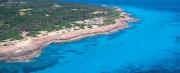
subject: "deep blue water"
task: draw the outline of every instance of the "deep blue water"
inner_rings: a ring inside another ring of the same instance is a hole
[[[128,29],[105,35],[100,35],[94,36],[71,42],[65,43],[53,43],[44,49],[40,57],[36,58],[32,61],[28,63],[22,63],[10,64],[0,63],[0,73],[27,73],[31,72],[36,73],[180,73],[180,9],[179,7],[180,1],[176,0],[167,1],[161,0],[132,0],[134,1],[128,0],[65,0],[65,1],[86,3],[95,4],[109,5],[124,8],[127,12],[131,13],[135,17],[140,18],[140,21],[135,23],[130,23],[133,27]]]

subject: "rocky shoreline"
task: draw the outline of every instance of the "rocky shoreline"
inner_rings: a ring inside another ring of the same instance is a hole
[[[58,33],[51,35],[47,35],[39,37],[36,37],[30,38],[22,42],[17,43],[13,45],[5,46],[0,46],[0,61],[11,62],[24,62],[29,61],[34,58],[41,54],[41,50],[42,48],[53,42],[66,42],[80,39],[86,37],[93,36],[99,34],[104,34],[112,32],[119,30],[121,30],[129,27],[128,24],[128,22],[135,21],[137,20],[128,16],[130,15],[123,14],[126,15],[125,18],[114,19],[116,23],[114,24],[107,25],[95,28],[90,28],[77,30],[65,33]]]

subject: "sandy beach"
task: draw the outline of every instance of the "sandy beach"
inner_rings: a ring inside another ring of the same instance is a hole
[[[49,44],[53,42],[67,42],[75,40],[78,40],[85,37],[93,36],[99,34],[107,34],[116,31],[124,29],[129,27],[128,24],[128,22],[137,20],[130,17],[126,14],[122,14],[125,15],[125,18],[123,18],[115,19],[116,24],[105,25],[100,27],[92,28],[88,28],[76,30],[70,31],[69,32],[65,30],[67,32],[63,32],[64,30],[55,31],[47,33],[47,35],[40,36],[36,37],[26,38],[27,39],[19,42],[17,42],[12,45],[4,46],[0,46],[0,59],[1,61],[10,62],[22,62],[29,61],[34,58],[41,54],[41,48],[42,50],[44,46],[45,47]]]

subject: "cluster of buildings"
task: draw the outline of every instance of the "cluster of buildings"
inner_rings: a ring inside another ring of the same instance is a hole
[[[80,24],[91,25],[99,25],[103,24],[104,20],[103,17],[98,17],[100,18],[95,18],[82,21],[77,21],[76,23]]]

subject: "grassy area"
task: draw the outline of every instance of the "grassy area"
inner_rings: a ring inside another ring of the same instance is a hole
[[[28,35],[29,36],[36,36],[38,33],[38,31],[50,31],[57,30],[65,28],[70,28],[73,26],[70,22],[78,21],[83,20],[90,19],[96,17],[102,17],[100,16],[111,18],[111,19],[105,21],[106,23],[107,24],[112,23],[114,17],[115,19],[118,13],[113,8],[105,7],[94,5],[89,5],[74,3],[55,3],[51,1],[47,0],[24,0],[24,2],[21,2],[21,0],[5,0],[5,1],[0,3],[0,41],[2,41],[10,38],[17,39],[22,39],[23,37],[19,35],[24,31],[29,32]],[[97,12],[95,11],[103,11],[103,13],[92,14],[93,12]],[[84,25],[75,25],[83,28]]]

